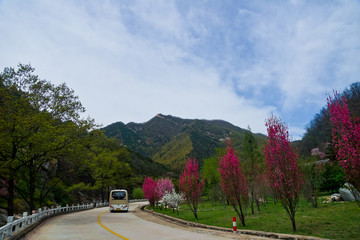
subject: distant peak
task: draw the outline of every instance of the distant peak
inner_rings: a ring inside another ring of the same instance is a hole
[[[156,115],[156,118],[166,119],[169,120],[177,118],[178,117],[175,117],[171,115],[165,115],[160,113]]]

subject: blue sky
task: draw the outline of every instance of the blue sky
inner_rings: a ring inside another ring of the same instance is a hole
[[[354,82],[359,81],[360,71],[360,1],[303,1],[299,0],[249,1],[230,1],[226,0],[208,1],[63,1],[40,1],[0,0],[0,69],[7,67],[16,67],[18,63],[31,63],[40,77],[56,84],[64,82],[74,90],[87,110],[86,114],[105,126],[116,121],[129,122],[145,122],[159,113],[185,118],[212,119],[222,119],[243,128],[250,126],[253,132],[266,133],[265,120],[271,112],[277,113],[288,125],[293,139],[301,138],[307,125],[326,103],[326,93],[331,93],[333,89],[341,91]]]

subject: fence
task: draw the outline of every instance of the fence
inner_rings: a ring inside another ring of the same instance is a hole
[[[33,211],[33,214],[29,216],[27,212],[23,212],[23,217],[14,221],[12,216],[8,216],[8,223],[4,226],[0,227],[0,240],[2,240],[6,237],[10,237],[14,234],[18,232],[28,226],[44,218],[45,217],[49,217],[54,215],[83,210],[90,209],[94,207],[94,204],[89,204],[75,205],[63,207],[60,206],[56,208],[51,208],[49,209],[45,207],[43,209],[41,208],[38,209],[38,212]],[[95,207],[101,207],[106,206],[109,204],[105,202],[103,203],[95,203]]]

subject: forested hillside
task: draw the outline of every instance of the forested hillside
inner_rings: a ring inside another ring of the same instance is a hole
[[[231,138],[234,147],[241,151],[244,135],[247,130],[242,129],[222,120],[197,120],[183,119],[172,116],[159,114],[147,122],[143,123],[132,123],[126,124],[119,122],[107,126],[103,129],[107,137],[114,137],[120,140],[122,144],[132,150],[152,159],[157,162],[163,164],[178,173],[181,171],[189,157],[197,158],[201,167],[203,159],[213,156],[216,152],[216,148],[223,148],[227,138]],[[254,134],[261,147],[265,141],[265,135],[259,134]]]
[[[306,128],[306,132],[302,140],[298,144],[300,156],[301,155],[305,157],[311,155],[311,150],[315,148],[319,148],[322,152],[326,152],[327,142],[331,143],[331,132],[330,115],[327,106],[324,106],[320,111],[308,125]],[[340,97],[344,97],[347,101],[351,117],[353,118],[360,117],[360,82],[355,82],[350,87],[345,89],[342,93],[338,93]],[[324,105],[326,105],[326,101],[324,101]]]

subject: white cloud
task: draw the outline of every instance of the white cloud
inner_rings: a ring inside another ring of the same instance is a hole
[[[258,88],[257,97],[263,93],[262,88],[279,88],[282,92],[282,111],[289,111],[306,100],[320,107],[325,103],[319,100],[318,96],[323,95],[326,90],[346,86],[358,80],[360,69],[355,67],[360,65],[360,59],[356,56],[360,55],[360,14],[360,3],[352,1],[328,4],[304,3],[297,1],[293,6],[282,3],[274,4],[271,8],[267,5],[263,8],[258,5],[257,14],[250,11],[241,11],[249,14],[245,14],[251,24],[251,28],[248,32],[252,40],[254,51],[254,58],[259,60],[246,66],[245,70],[240,68],[238,75],[238,86],[245,90],[248,86]]]

